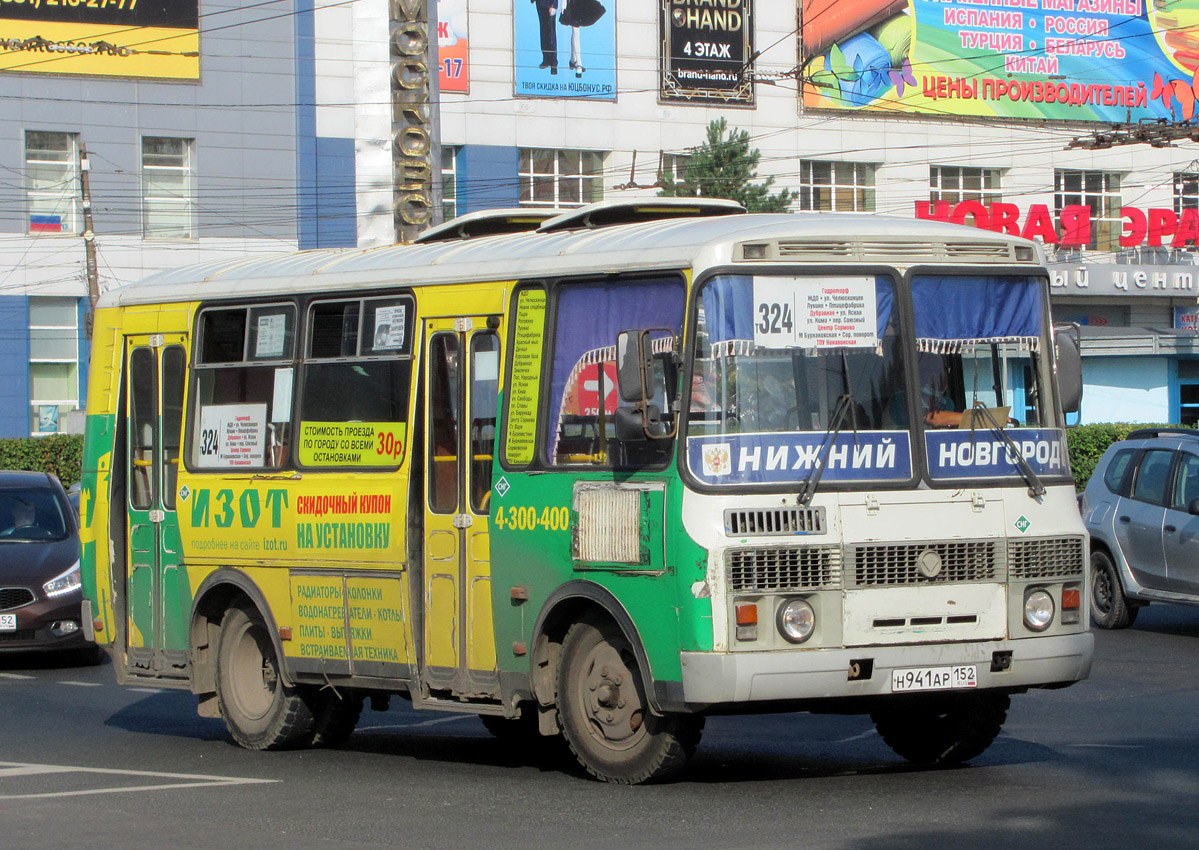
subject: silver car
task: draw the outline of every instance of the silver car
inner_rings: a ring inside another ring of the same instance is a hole
[[[1135,621],[1139,608],[1156,601],[1199,605],[1199,430],[1143,429],[1110,446],[1101,458],[1081,498],[1082,515],[1091,537],[1091,615],[1094,626],[1110,629],[1126,628]]]

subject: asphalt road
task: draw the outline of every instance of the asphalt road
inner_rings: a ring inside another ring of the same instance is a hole
[[[107,848],[452,848],[819,848],[1191,848],[1199,841],[1199,609],[1154,606],[1129,631],[1097,634],[1097,657],[1091,680],[1071,688],[1016,697],[1001,739],[971,765],[951,770],[912,769],[889,751],[865,718],[779,715],[711,719],[693,765],[672,785],[635,788],[609,786],[583,778],[552,748],[515,748],[492,739],[474,717],[413,711],[398,699],[389,712],[366,712],[355,736],[341,749],[259,754],[234,747],[219,720],[199,719],[188,693],[116,687],[111,666],[60,668],[41,658],[0,656],[0,847],[20,850],[37,846]]]

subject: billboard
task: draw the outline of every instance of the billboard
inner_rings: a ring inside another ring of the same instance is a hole
[[[200,70],[197,0],[27,0],[23,2],[4,2],[0,8],[0,72],[140,78],[199,80]]]
[[[616,99],[615,12],[606,8],[602,0],[517,0],[514,4],[514,63],[515,95],[519,97],[560,98],[580,98],[610,100]],[[611,6],[616,0],[605,0]]]
[[[801,31],[803,98],[805,107],[847,110],[881,110],[935,115],[1115,122],[1152,118],[1193,119],[1199,87],[1199,4],[1194,0],[978,0],[803,0]]]
[[[469,92],[469,50],[467,0],[437,0],[438,57],[439,77],[440,92]]]
[[[754,102],[753,69],[753,18],[750,0],[728,0],[715,4],[709,0],[659,0],[659,36],[660,100],[664,102],[714,103],[752,106]]]

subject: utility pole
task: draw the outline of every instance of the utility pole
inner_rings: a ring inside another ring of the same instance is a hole
[[[89,306],[85,323],[87,340],[91,340],[94,323],[94,315],[99,295],[96,250],[89,177],[90,173],[90,161],[88,157],[85,144],[81,140],[79,144],[80,164],[81,201],[83,211],[84,229],[82,235],[85,244],[86,270],[88,286]]]

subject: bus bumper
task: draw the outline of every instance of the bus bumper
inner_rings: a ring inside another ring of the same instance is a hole
[[[681,654],[684,703],[690,705],[782,700],[858,697],[891,694],[892,670],[925,667],[941,667],[971,664],[976,666],[978,688],[1017,688],[1068,684],[1088,677],[1093,655],[1093,635],[1087,632],[1039,638],[971,643],[887,646],[737,653],[685,652]],[[872,662],[871,677],[850,680],[851,665]],[[1007,669],[1000,669],[1004,653],[1012,653]]]

